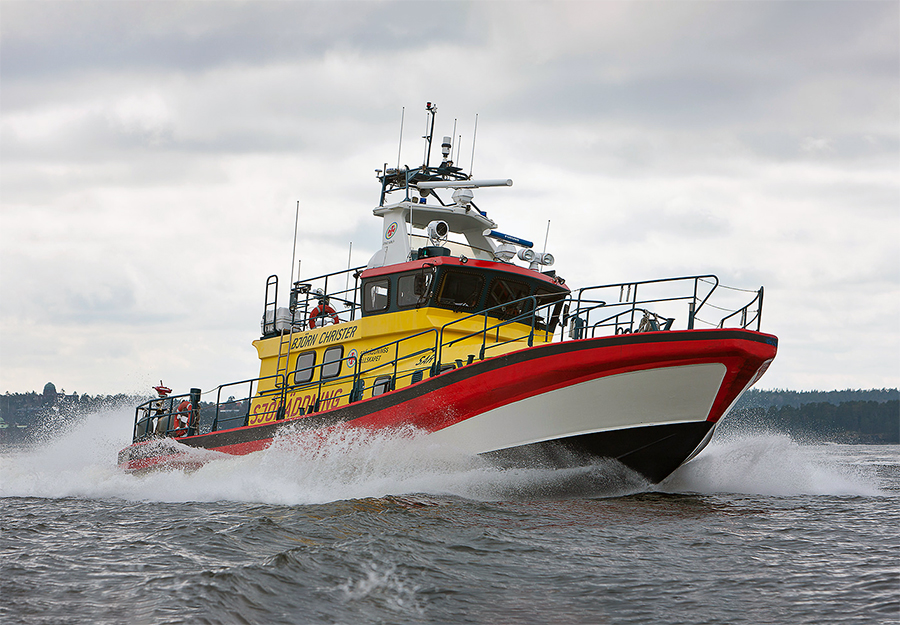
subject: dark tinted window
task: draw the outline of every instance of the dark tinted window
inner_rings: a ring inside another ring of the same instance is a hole
[[[316,352],[312,351],[299,354],[296,363],[294,378],[294,384],[300,384],[308,382],[312,379],[316,356]]]
[[[479,274],[457,271],[447,271],[442,281],[437,299],[438,304],[449,307],[461,309],[474,309],[478,304],[484,284],[484,278]]]
[[[343,354],[343,346],[337,346],[326,349],[323,357],[321,378],[324,379],[336,377],[340,374]]]
[[[499,278],[493,281],[489,290],[486,305],[488,309],[529,296],[530,288],[527,284]],[[532,306],[531,299],[502,307],[493,313],[504,317],[511,318],[529,311]]]
[[[388,309],[389,300],[388,296],[389,290],[389,280],[386,279],[368,281],[364,286],[363,303],[363,308],[364,312],[378,312]]]

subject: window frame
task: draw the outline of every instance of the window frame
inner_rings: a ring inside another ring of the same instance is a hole
[[[483,295],[486,282],[484,273],[454,269],[444,269],[440,282],[439,288],[435,291],[434,298],[434,304],[441,307],[454,310],[478,311]],[[463,276],[480,280],[480,284],[475,298],[475,302],[471,305],[464,304],[460,306],[457,302],[448,303],[441,300],[441,295],[446,287],[448,280],[455,279],[455,276]]]
[[[344,358],[343,357],[344,345],[336,345],[326,348],[324,352],[321,365],[320,380],[332,379],[339,377],[341,372]],[[328,360],[329,354],[337,350],[340,356],[335,360]],[[327,371],[325,367],[332,367],[337,365],[336,371],[332,374],[329,368]]]
[[[314,376],[317,356],[315,350],[310,350],[299,353],[295,361],[295,365],[292,376],[293,385],[305,384],[311,382]],[[312,363],[307,367],[300,368],[300,359],[311,354],[312,356]],[[301,371],[305,373],[308,372],[308,378],[304,380],[298,380],[297,376]]]
[[[433,292],[434,274],[434,270],[419,269],[418,270],[397,275],[396,304],[398,308],[405,308],[418,307],[427,304]],[[403,290],[400,282],[410,278],[413,280],[413,300],[406,302],[401,302],[400,300]],[[420,275],[425,277],[427,283],[425,295],[415,295],[415,280]]]
[[[391,298],[391,281],[389,277],[379,277],[366,281],[363,286],[363,313],[368,314],[385,312],[390,308]],[[369,308],[369,298],[370,290],[382,285],[386,285],[386,294],[384,306],[376,308],[373,301],[373,306]]]
[[[372,392],[372,397],[377,397],[392,390],[393,377],[389,375],[385,376],[378,376],[373,383]]]
[[[528,301],[520,302],[521,309],[513,311],[506,310],[511,302],[517,301],[529,296],[533,289],[533,285],[526,282],[507,278],[506,276],[497,276],[491,282],[486,296],[485,309],[490,309],[500,305],[501,308],[494,310],[489,314],[503,318],[513,318],[525,315],[533,308],[533,302]],[[492,294],[499,285],[503,285],[508,292],[512,293],[511,287],[519,287],[524,289],[524,294],[519,297],[511,299],[507,302],[499,302],[491,303]]]

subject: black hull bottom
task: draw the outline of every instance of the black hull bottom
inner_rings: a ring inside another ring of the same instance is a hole
[[[588,465],[599,459],[614,459],[642,475],[652,483],[659,483],[704,447],[710,440],[714,424],[709,422],[687,423],[647,426],[575,436],[489,452],[481,455],[503,466],[575,467]]]

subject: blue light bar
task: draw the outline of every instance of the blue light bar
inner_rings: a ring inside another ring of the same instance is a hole
[[[498,240],[510,243],[527,248],[532,248],[534,244],[530,241],[495,231],[491,230],[484,235]]]

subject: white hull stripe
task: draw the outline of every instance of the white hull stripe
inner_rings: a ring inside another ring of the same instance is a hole
[[[493,409],[432,433],[431,440],[472,453],[482,453],[573,436],[626,428],[654,425],[706,421],[726,373],[726,366],[720,363],[708,363],[638,371],[603,377],[558,389]]]

